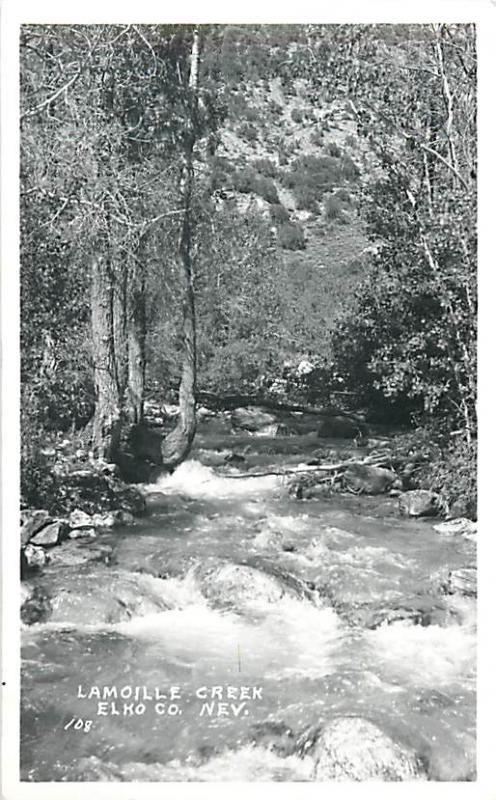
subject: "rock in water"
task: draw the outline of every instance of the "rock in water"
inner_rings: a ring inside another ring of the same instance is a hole
[[[288,593],[288,589],[274,576],[266,574],[258,569],[245,565],[225,564],[205,574],[202,581],[203,591],[207,597],[224,605],[243,605],[253,603],[275,603]]]
[[[477,594],[477,571],[475,567],[465,567],[449,571],[447,575],[441,579],[440,590],[446,594],[460,594],[467,597],[475,597]]]
[[[468,519],[464,518],[457,518],[459,519],[454,519],[434,525],[433,527],[437,532],[452,535],[456,534],[457,535],[471,536],[476,534],[477,530],[477,524]]]
[[[22,551],[26,567],[30,569],[43,567],[48,561],[48,556],[43,548],[28,544]]]
[[[325,419],[318,433],[318,438],[341,438],[352,439],[365,433],[365,426],[357,420],[343,416],[332,416]]]
[[[232,428],[245,430],[249,432],[261,432],[276,424],[278,419],[272,414],[268,413],[257,407],[252,407],[240,408],[234,409],[231,415]]]
[[[38,510],[26,511],[21,513],[21,546],[23,547],[45,526],[52,520],[47,510],[40,509]]]
[[[426,490],[412,490],[403,493],[399,497],[399,511],[402,516],[413,517],[436,516],[441,509],[440,502],[440,497],[436,493]]]
[[[344,487],[352,491],[375,495],[384,493],[391,489],[397,489],[402,488],[402,482],[395,473],[390,470],[370,465],[355,463],[357,464],[350,464],[343,475],[343,483]]]
[[[345,780],[364,781],[369,780],[400,781],[416,779],[424,777],[419,761],[414,752],[395,742],[375,725],[367,720],[359,717],[342,717],[334,720],[324,727],[314,743],[313,752],[315,760],[314,779],[319,781],[336,780]]]
[[[71,529],[83,528],[87,527],[89,528],[93,527],[93,520],[92,516],[83,511],[78,509],[74,509],[71,513],[69,517],[69,525]]]
[[[51,547],[61,542],[65,537],[68,531],[68,524],[63,520],[57,520],[42,528],[30,541],[34,545],[40,545],[46,547]]]

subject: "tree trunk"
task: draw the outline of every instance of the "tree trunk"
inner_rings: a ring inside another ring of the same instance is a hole
[[[145,279],[141,263],[135,262],[130,270],[128,309],[128,328],[127,332],[128,350],[128,377],[126,401],[126,416],[129,422],[136,424],[141,424],[143,416],[143,406],[146,360],[145,354],[146,336]]]
[[[121,254],[118,263],[113,262],[114,291],[113,296],[113,325],[114,347],[119,395],[122,404],[126,395],[128,380],[128,340],[127,329],[128,281],[128,272],[125,255]]]
[[[179,413],[175,428],[165,438],[162,443],[162,455],[164,467],[172,470],[187,457],[190,451],[196,430],[196,329],[191,250],[192,225],[191,220],[191,206],[194,174],[193,167],[193,153],[196,136],[196,120],[200,45],[199,33],[195,30],[193,39],[189,85],[191,95],[190,118],[189,122],[190,128],[185,149],[185,160],[181,184],[182,205],[183,209],[179,247],[179,270],[181,278],[183,297],[183,312],[182,335],[183,358],[181,380],[179,392]]]
[[[91,315],[96,401],[92,437],[94,454],[100,459],[111,461],[115,458],[119,444],[121,425],[121,411],[113,335],[113,309],[114,293],[112,269],[108,259],[101,257],[94,260],[92,267],[91,302]]]

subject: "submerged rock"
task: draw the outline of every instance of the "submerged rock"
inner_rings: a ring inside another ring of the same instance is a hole
[[[399,511],[402,516],[414,517],[437,516],[441,509],[441,504],[439,495],[427,490],[419,489],[405,492],[399,496]]]
[[[476,780],[476,764],[477,758],[475,737],[463,733],[457,741],[440,741],[428,759],[428,776],[431,781],[444,781],[459,782]]]
[[[60,586],[55,578],[53,583],[50,618],[50,622],[80,624],[117,623],[150,613],[167,610],[172,607],[161,591],[161,582],[156,579],[115,569],[109,569],[104,572],[73,574],[66,585]]]
[[[112,546],[105,544],[99,544],[95,546],[86,542],[74,541],[68,540],[58,547],[52,549],[47,556],[49,565],[66,567],[79,566],[91,562],[100,562],[109,563],[112,553]],[[94,529],[77,529],[80,535],[85,530],[85,538],[93,538],[88,532],[93,531],[95,534]]]
[[[249,731],[250,741],[258,746],[262,746],[284,758],[295,753],[297,749],[297,739],[292,729],[282,722],[270,721],[255,723]]]
[[[224,564],[205,574],[202,579],[202,589],[206,597],[222,604],[233,605],[241,605],[253,603],[275,603],[287,594],[295,594],[294,590],[286,586],[276,577],[265,573],[251,566],[232,564]]]
[[[343,476],[343,487],[354,492],[361,492],[375,495],[384,493],[391,489],[402,489],[402,484],[401,480],[393,471],[383,468],[364,464],[356,463],[348,466]]]
[[[301,748],[302,754],[311,754],[315,762],[313,777],[317,781],[340,780],[364,781],[368,780],[399,781],[425,778],[419,759],[412,750],[394,741],[378,727],[366,719],[358,717],[340,717],[333,720],[321,729],[306,737]]]

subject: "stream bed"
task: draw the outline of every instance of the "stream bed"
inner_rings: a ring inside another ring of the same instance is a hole
[[[433,521],[400,519],[395,512],[395,499],[335,495],[335,499],[300,501],[289,496],[282,476],[234,478],[245,470],[279,468],[307,461],[322,444],[312,433],[283,439],[224,434],[204,423],[189,460],[145,489],[153,513],[134,524],[98,536],[113,549],[109,560],[70,567],[50,566],[33,582],[53,598],[50,620],[23,627],[21,746],[21,780],[29,781],[309,781],[329,779],[313,753],[314,742],[333,719],[366,720],[419,760],[419,779],[469,781],[475,779],[475,598],[439,592],[437,578],[442,571],[476,566],[475,542],[468,538],[434,532]],[[246,462],[233,467],[223,460],[228,451],[243,452]],[[344,442],[331,443],[337,453]]]

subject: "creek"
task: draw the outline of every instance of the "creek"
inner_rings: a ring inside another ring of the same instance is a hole
[[[201,425],[190,460],[145,488],[153,513],[131,525],[100,534],[98,541],[112,545],[112,558],[79,566],[49,566],[32,583],[50,594],[53,611],[48,621],[22,626],[21,778],[28,781],[315,781],[313,757],[297,746],[302,736],[339,717],[359,717],[371,721],[394,741],[415,751],[433,780],[468,780],[475,776],[475,598],[437,592],[435,577],[440,571],[476,565],[475,542],[465,537],[435,533],[432,521],[400,519],[394,512],[395,499],[337,495],[330,501],[299,501],[289,496],[281,476],[232,479],[241,471],[285,467],[308,461],[323,444],[312,433],[275,439],[230,433],[214,420]],[[224,462],[227,451],[243,452],[246,461],[238,467]],[[345,441],[328,443],[338,455],[347,446]]]

